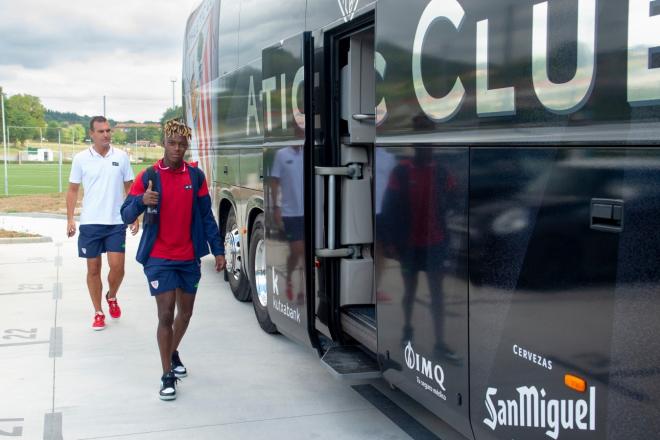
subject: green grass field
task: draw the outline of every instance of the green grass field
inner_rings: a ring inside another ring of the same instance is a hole
[[[9,196],[20,195],[44,194],[57,193],[59,189],[58,179],[59,175],[59,165],[55,163],[26,163],[20,164],[10,163],[8,166],[8,180]],[[69,164],[62,164],[62,189],[66,193],[71,165]],[[0,197],[5,196],[4,164],[0,164]],[[147,167],[149,162],[141,164],[132,164],[133,171],[136,176],[138,172]]]

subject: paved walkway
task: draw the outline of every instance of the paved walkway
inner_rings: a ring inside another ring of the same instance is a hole
[[[0,228],[29,231],[52,237],[52,242],[27,244],[0,244],[0,357],[2,364],[0,411],[0,437],[31,439],[181,439],[410,439],[408,435],[346,383],[334,379],[320,363],[316,355],[281,336],[270,336],[261,331],[253,315],[252,304],[235,301],[222,277],[213,271],[213,259],[205,258],[202,264],[203,274],[194,315],[179,352],[190,372],[180,386],[177,401],[163,402],[158,399],[160,367],[155,336],[156,322],[155,303],[149,295],[141,268],[134,260],[138,237],[128,236],[126,274],[119,296],[124,316],[118,321],[108,320],[108,327],[99,333],[91,330],[91,305],[86,288],[84,263],[77,256],[75,239],[66,239],[63,218],[0,216]]]

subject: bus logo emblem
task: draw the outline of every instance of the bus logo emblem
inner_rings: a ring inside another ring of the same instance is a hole
[[[411,341],[409,341],[404,349],[404,356],[407,368],[422,374],[425,378],[434,382],[439,386],[442,391],[438,390],[433,390],[433,393],[446,400],[446,396],[442,393],[446,391],[445,384],[444,386],[445,376],[444,371],[441,365],[425,357],[414,351]],[[422,382],[418,376],[418,383]]]
[[[342,16],[345,22],[352,20],[356,12],[359,0],[337,0],[342,14]]]

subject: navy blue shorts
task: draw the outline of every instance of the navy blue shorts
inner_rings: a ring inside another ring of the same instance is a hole
[[[300,216],[301,217],[282,217],[283,222],[287,241],[297,241],[304,240],[304,217]]]
[[[123,224],[114,225],[86,224],[79,227],[78,245],[79,257],[84,258],[95,258],[106,252],[118,252],[125,253],[126,231],[127,226]]]
[[[443,271],[443,266],[446,252],[446,248],[444,244],[437,244],[426,247],[416,247],[412,246],[403,251],[400,262],[402,271],[410,273],[416,273],[420,271],[424,271],[434,273],[438,273]]]
[[[185,293],[194,294],[196,293],[201,276],[200,261],[194,260],[181,261],[150,257],[143,269],[148,281],[150,290],[152,296],[178,288],[182,289]]]

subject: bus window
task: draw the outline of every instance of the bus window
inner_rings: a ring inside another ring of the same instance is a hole
[[[218,49],[219,69],[220,77],[236,69],[238,65],[238,39],[240,6],[240,2],[235,1],[233,2],[222,2],[219,21],[219,40]]]

